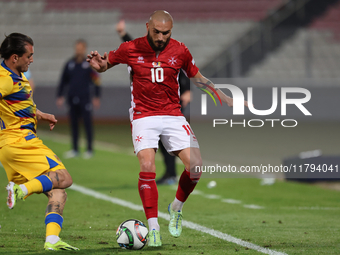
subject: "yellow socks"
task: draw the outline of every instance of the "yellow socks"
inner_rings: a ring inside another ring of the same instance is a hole
[[[53,186],[52,181],[49,177],[45,175],[41,175],[29,181],[24,184],[27,189],[28,193],[27,195],[29,195],[33,193],[44,193],[49,191],[52,190]]]
[[[49,242],[53,244],[59,241],[59,236],[62,226],[63,221],[63,217],[59,214],[54,212],[51,212],[45,216],[46,232],[46,242]]]
[[[55,222],[51,222],[46,225],[46,237],[52,235],[59,236],[60,230],[61,232],[61,227],[56,223]]]

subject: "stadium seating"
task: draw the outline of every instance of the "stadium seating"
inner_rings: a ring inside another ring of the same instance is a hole
[[[311,25],[311,28],[319,30],[331,30],[334,34],[336,39],[339,40],[340,38],[340,29],[339,25],[340,19],[340,3],[338,3],[338,4],[329,9],[320,19],[316,19]]]
[[[63,65],[73,54],[73,44],[76,39],[83,38],[88,41],[89,50],[97,50],[102,53],[116,48],[120,45],[121,41],[115,30],[115,25],[122,17],[126,19],[127,31],[135,38],[146,34],[145,22],[152,11],[156,9],[166,9],[174,16],[175,22],[173,33],[173,38],[184,42],[192,53],[198,66],[202,67],[222,51],[228,44],[247,30],[258,20],[265,16],[268,10],[279,4],[282,0],[260,0],[255,2],[251,0],[242,0],[182,1],[148,0],[143,2],[136,0],[121,1],[115,0],[100,0],[96,1],[84,0],[56,0],[0,1],[0,37],[2,41],[4,35],[15,31],[28,34],[34,39],[35,45],[34,63],[31,68],[37,86],[51,85],[55,86],[59,80]],[[107,85],[127,85],[129,81],[126,65],[121,65],[102,76],[103,83]]]
[[[277,50],[266,58],[263,62],[252,68],[247,77],[256,78],[308,78],[331,79],[340,80],[340,74],[338,68],[340,65],[340,31],[339,27],[340,15],[340,3],[329,8],[323,16],[313,21],[308,28],[301,29],[292,38],[288,40]],[[308,52],[308,47],[310,47],[310,52]]]

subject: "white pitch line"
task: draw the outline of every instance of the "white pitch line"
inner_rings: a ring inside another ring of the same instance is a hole
[[[233,204],[241,204],[242,206],[242,201],[233,199],[222,199],[220,195],[210,194],[206,194],[198,190],[194,190],[191,194],[197,195],[201,195],[204,197],[208,199],[221,199],[221,202]],[[246,204],[242,207],[249,209],[264,209],[265,207],[257,205],[252,204],[246,205]],[[170,188],[176,190],[178,189],[176,188],[178,187],[174,186]]]
[[[243,205],[243,207],[251,209],[264,209],[264,207],[252,204],[248,204],[250,205]]]
[[[191,229],[205,233],[223,240],[234,243],[238,245],[252,249],[265,254],[274,255],[288,255],[285,253],[279,252],[262,247],[249,242],[244,241],[240,239],[213,229],[208,228],[195,223],[189,221],[183,220],[182,223],[183,226]],[[88,188],[75,184],[73,184],[69,189],[80,192],[80,193],[91,196],[95,198],[113,203],[134,210],[138,211],[142,211],[143,207],[121,199],[109,196]],[[168,221],[170,220],[169,214],[160,212],[158,212],[158,216]]]
[[[103,150],[111,152],[117,152],[127,154],[134,157],[133,148],[123,148],[117,145],[110,143],[98,141],[95,141],[96,146],[99,150]],[[69,136],[61,134],[55,133],[51,133],[43,131],[38,132],[44,139],[49,140],[60,143],[67,144],[69,143]],[[198,190],[194,190],[191,195],[201,195],[207,198],[208,199],[221,199],[221,196],[212,194],[205,194],[202,192]],[[253,205],[251,206],[244,206],[244,208],[253,209],[262,209],[265,207]],[[230,203],[241,203],[241,201],[237,202],[237,200],[232,200],[236,202],[229,202],[233,199],[227,200],[229,199],[223,199],[222,202]],[[171,185],[170,189],[177,190],[177,185]],[[85,139],[81,138],[80,142],[83,143],[85,142]],[[160,160],[159,157],[158,160]]]
[[[198,190],[194,189],[190,195],[201,195],[204,193]],[[177,187],[176,185],[174,190],[176,190],[177,192]]]
[[[232,199],[222,199],[221,201],[226,203],[235,204],[241,204],[242,202],[243,201]]]
[[[221,199],[221,196],[219,195],[212,194],[209,194],[205,195],[206,198],[211,199]]]
[[[281,209],[296,210],[340,210],[340,207],[323,207],[313,206],[311,207],[281,207]]]

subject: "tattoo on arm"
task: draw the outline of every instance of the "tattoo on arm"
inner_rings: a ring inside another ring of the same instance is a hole
[[[200,82],[196,82],[201,85],[202,85],[203,89],[207,89],[207,87],[212,95],[216,94],[215,93],[214,90],[214,88],[216,92],[218,89],[215,89],[215,87],[213,83],[210,81],[208,79],[206,83]]]

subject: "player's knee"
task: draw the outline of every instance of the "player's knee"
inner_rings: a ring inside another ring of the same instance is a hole
[[[196,156],[198,157],[192,157],[190,161],[190,179],[194,182],[198,182],[202,174],[202,172],[200,171],[202,164],[202,160],[200,156]],[[196,170],[199,169],[198,171]]]
[[[202,165],[202,158],[197,156],[198,157],[192,157],[190,160],[190,169],[194,169],[194,171],[197,167],[201,167]]]
[[[73,182],[72,178],[69,174],[67,178],[65,178],[63,187],[66,188],[70,187],[73,183]]]
[[[155,164],[151,161],[142,161],[144,162],[140,163],[141,172],[155,172]]]
[[[62,180],[61,184],[59,188],[65,189],[66,188],[70,187],[73,183],[72,177],[71,176],[66,169],[63,169],[62,172]]]

